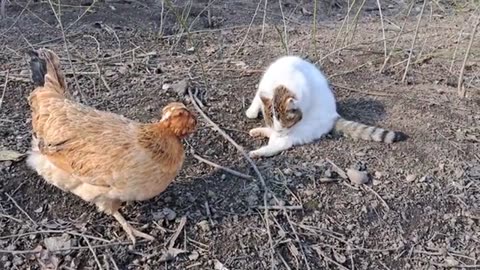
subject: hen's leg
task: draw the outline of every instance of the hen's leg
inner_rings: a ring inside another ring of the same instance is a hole
[[[118,221],[124,230],[132,241],[132,242],[135,246],[136,241],[136,237],[140,237],[146,239],[152,242],[155,238],[152,236],[137,230],[127,222],[123,216],[121,215],[119,211],[117,211],[113,213],[113,217]]]
[[[257,118],[259,113],[260,113],[262,102],[257,92],[250,106],[246,111],[246,115],[248,118],[253,119]]]

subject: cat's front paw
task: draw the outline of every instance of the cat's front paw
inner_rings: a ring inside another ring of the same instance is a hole
[[[272,130],[270,128],[262,127],[257,127],[259,128],[254,128],[249,131],[249,135],[252,137],[257,138],[265,137],[270,138],[272,134]]]
[[[262,130],[259,128],[254,128],[250,130],[249,133],[250,136],[256,138],[262,137],[264,136]]]
[[[256,159],[260,157],[261,155],[257,152],[259,151],[253,150],[255,151],[250,151],[249,153],[249,157],[253,159]]]
[[[259,111],[255,108],[250,107],[250,108],[246,110],[245,115],[248,117],[246,118],[252,119],[256,119],[258,116],[259,115]]]

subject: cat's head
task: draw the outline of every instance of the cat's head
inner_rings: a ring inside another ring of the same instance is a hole
[[[303,115],[297,98],[294,93],[284,86],[279,86],[274,89],[273,98],[269,98],[261,96],[260,97],[264,106],[263,107],[263,114],[266,125],[273,128],[276,132],[285,132],[296,124],[301,120]]]

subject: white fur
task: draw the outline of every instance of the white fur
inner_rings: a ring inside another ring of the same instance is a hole
[[[268,144],[256,150],[250,152],[250,156],[254,157],[263,156],[272,156],[281,152],[295,145],[306,144],[320,138],[325,134],[330,132],[339,116],[336,110],[335,98],[330,88],[326,79],[319,69],[314,65],[296,56],[286,56],[280,58],[274,62],[268,67],[261,80],[256,94],[251,105],[246,112],[247,118],[256,118],[261,110],[263,110],[263,104],[259,96],[267,97],[271,99],[275,88],[282,85],[291,91],[296,95],[296,100],[292,105],[301,109],[303,115],[302,120],[290,128],[283,128],[280,124],[276,115],[273,115],[273,127],[270,127],[271,131],[263,134],[270,138]]]

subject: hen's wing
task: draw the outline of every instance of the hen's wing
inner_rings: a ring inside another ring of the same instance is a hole
[[[34,131],[40,143],[39,147],[41,152],[54,164],[61,169],[90,184],[104,186],[115,185],[115,181],[125,168],[139,166],[142,161],[143,151],[139,151],[136,141],[136,137],[139,124],[122,116],[111,113],[100,111],[66,99],[54,98],[47,98],[37,108]]]

